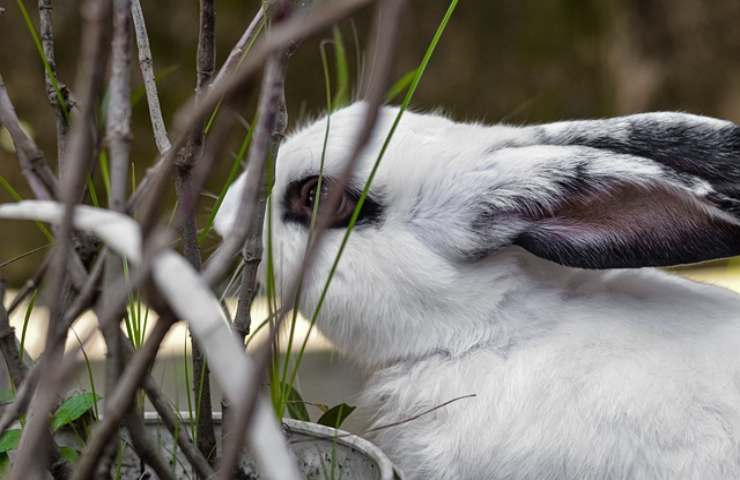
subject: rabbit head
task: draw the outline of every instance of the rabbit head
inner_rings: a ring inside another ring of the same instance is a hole
[[[453,354],[496,337],[505,322],[498,322],[507,292],[528,286],[518,267],[523,258],[541,257],[543,268],[570,267],[596,269],[675,265],[740,254],[740,131],[734,123],[680,113],[643,114],[606,120],[564,122],[528,127],[496,126],[455,122],[441,115],[405,112],[385,152],[318,316],[318,327],[350,355],[369,366],[443,350]],[[271,204],[271,233],[275,276],[278,285],[288,285],[286,276],[298,271],[308,238],[314,195],[325,197],[344,168],[367,106],[361,102],[332,113],[326,142],[327,118],[321,119],[289,135],[279,151]],[[316,305],[358,199],[399,109],[386,106],[335,211],[329,213],[332,219],[302,293],[300,310],[310,316]],[[229,191],[215,225],[223,236],[238,218],[237,206],[242,179]],[[324,158],[321,193],[315,188]]]

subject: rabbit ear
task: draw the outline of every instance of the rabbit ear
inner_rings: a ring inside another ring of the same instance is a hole
[[[528,129],[526,146],[496,150],[487,161],[490,183],[472,223],[472,230],[481,234],[476,243],[480,248],[487,244],[497,248],[504,238],[536,255],[564,265],[585,268],[611,268],[676,265],[740,255],[740,133],[737,126],[728,122],[681,114],[646,114],[603,121],[565,122]],[[483,249],[472,253],[478,255],[488,253]]]
[[[537,143],[545,145],[566,145],[591,147],[608,152],[635,156],[650,159],[676,173],[696,177],[710,183],[715,191],[736,197],[740,195],[740,129],[735,123],[702,116],[670,112],[660,112],[634,115],[603,120],[592,120],[554,123],[536,128]]]

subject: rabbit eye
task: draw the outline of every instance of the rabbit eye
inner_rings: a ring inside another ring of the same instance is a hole
[[[337,182],[329,177],[323,177],[319,183],[319,176],[314,176],[289,184],[283,203],[285,207],[283,217],[284,221],[290,221],[309,226],[311,222],[316,196],[319,195],[319,212],[324,215],[328,206],[328,201],[334,190],[338,188]],[[329,215],[329,228],[340,228],[348,226],[351,217],[356,205],[359,195],[350,189],[345,189],[341,194],[339,202]],[[371,199],[367,198],[358,218],[358,223],[366,223],[368,219],[375,219],[379,217],[380,209],[379,205]]]

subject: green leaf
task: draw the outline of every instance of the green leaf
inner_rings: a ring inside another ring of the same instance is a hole
[[[70,463],[74,463],[78,459],[80,455],[79,451],[71,447],[59,446],[59,452],[62,457]]]
[[[391,86],[387,94],[386,101],[388,103],[392,102],[394,99],[406,91],[409,86],[414,79],[418,68],[414,68],[403,75]]]
[[[282,384],[283,391],[287,393],[287,400],[286,405],[289,413],[292,418],[303,421],[311,421],[303,399],[296,389],[287,384]]]
[[[10,389],[0,389],[0,405],[5,404],[12,403],[15,397],[15,396],[14,392]]]
[[[54,431],[73,422],[92,409],[95,403],[100,398],[93,394],[88,392],[84,392],[72,396],[65,400],[55,413],[52,420],[52,428]]]
[[[9,451],[14,450],[18,447],[20,440],[22,431],[19,429],[10,429],[5,432],[0,439],[0,453],[5,453]]]
[[[350,414],[357,408],[355,406],[351,406],[345,403],[341,403],[333,407],[326,412],[319,418],[318,423],[327,426],[335,428],[339,428]]]

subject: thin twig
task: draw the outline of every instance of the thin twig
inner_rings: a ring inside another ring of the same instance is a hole
[[[30,416],[23,433],[10,479],[35,478],[42,475],[52,446],[48,441],[49,414],[57,395],[58,381],[49,377],[58,370],[54,368],[64,352],[53,340],[60,334],[61,320],[66,296],[68,292],[67,270],[68,260],[72,252],[72,223],[74,206],[82,196],[82,189],[91,158],[92,142],[90,129],[96,102],[102,87],[107,55],[106,44],[107,29],[105,22],[110,10],[110,2],[89,0],[83,6],[82,11],[85,24],[81,40],[81,51],[75,91],[80,95],[80,111],[76,122],[72,128],[61,171],[60,195],[65,204],[64,218],[59,229],[58,246],[49,268],[49,299],[50,307],[46,347],[41,361],[44,365],[40,386],[29,406]]]
[[[130,0],[113,0],[113,35],[111,45],[111,74],[109,86],[109,103],[107,112],[106,131],[110,168],[110,187],[108,201],[109,209],[120,212],[125,210],[128,188],[128,173],[131,136],[131,98],[130,75],[131,49]],[[109,414],[108,394],[113,391],[123,368],[123,356],[120,348],[122,333],[120,327],[123,310],[116,316],[110,317],[108,323],[101,323],[100,327],[106,346],[106,359],[104,416]],[[110,252],[106,259],[102,304],[107,305],[116,294],[113,290],[116,280],[123,277],[122,259]],[[104,475],[109,472],[116,453],[116,444],[112,441],[100,462],[99,471]],[[137,436],[134,442],[134,446],[143,447],[150,442]],[[132,418],[128,418],[127,422],[133,431],[140,433]]]
[[[68,105],[69,99],[67,86],[58,80],[57,69],[55,57],[53,25],[52,18],[52,0],[38,0],[40,34],[43,50],[48,67],[45,71],[45,83],[48,100],[55,114],[57,134],[57,159],[63,159],[69,125],[69,114],[66,106],[61,103],[57,93],[57,89],[62,102]]]
[[[255,40],[265,22],[264,6],[261,6],[240,38],[230,52],[227,58],[219,70],[210,86],[211,87],[218,85],[227,77],[233,74],[243,60],[246,53]]]
[[[195,216],[196,212],[197,194],[194,189],[193,178],[193,166],[200,160],[205,142],[204,125],[200,124],[193,129],[187,142],[177,151],[176,170],[177,214],[178,220],[177,224],[182,241],[184,256],[197,271],[201,269],[201,257]],[[216,450],[215,430],[211,414],[211,394],[209,369],[204,356],[196,342],[192,342],[192,365],[193,379],[192,386],[196,409],[196,432],[197,446],[210,463],[215,462]],[[200,0],[196,78],[196,102],[204,95],[215,71],[215,9],[214,0]]]
[[[135,413],[133,406],[130,406],[124,421],[127,429],[130,435],[132,444],[140,459],[146,464],[150,466],[160,480],[174,480],[177,479],[169,466],[159,453],[159,446],[153,443],[150,439],[143,421],[142,417]]]
[[[28,369],[21,358],[19,350],[19,345],[15,334],[15,330],[10,324],[8,314],[4,306],[4,300],[6,289],[5,281],[0,280],[0,350],[5,361],[6,367],[14,387],[19,388],[27,374]]]
[[[250,86],[249,82],[271,54],[289,47],[296,41],[300,41],[328,26],[342,20],[358,9],[372,2],[374,0],[345,0],[319,5],[308,14],[294,17],[282,25],[273,29],[270,34],[255,46],[248,57],[232,76],[227,76],[221,84],[215,86],[198,102],[192,101],[185,105],[176,116],[176,141],[172,148],[178,148],[183,145],[188,135],[211,114],[216,105],[223,99],[227,100]],[[151,167],[129,200],[128,210],[138,209],[142,201],[142,195],[146,192],[146,204],[141,206],[142,216],[141,221],[144,232],[152,228],[161,210],[161,200],[166,191],[167,181],[171,177],[175,159],[170,151]],[[233,258],[243,245],[243,237],[230,251],[227,259],[220,257],[219,272],[222,276]]]
[[[38,199],[47,200],[55,198],[58,194],[58,182],[48,165],[42,152],[22,128],[2,78],[0,75],[0,123],[6,127],[13,141],[18,159],[21,166],[21,170],[34,194]],[[83,265],[77,253],[73,252],[69,262],[69,266],[72,282],[78,289],[83,284],[86,273]]]
[[[171,149],[171,144],[167,132],[161,109],[153,66],[153,62],[149,40],[142,8],[139,0],[131,0],[131,9],[136,36],[138,52],[139,64],[145,87],[147,101],[156,145],[160,155],[163,155]]]
[[[176,415],[165,398],[151,375],[147,375],[143,384],[143,388],[150,402],[158,414],[163,424],[167,428],[186,458],[190,463],[197,475],[203,478],[213,478],[215,474],[214,470],[200,451],[196,447],[189,435],[187,429],[182,427]]]
[[[7,309],[8,315],[11,315],[23,302],[30,295],[39,288],[41,281],[45,274],[47,269],[50,257],[46,256],[44,260],[31,278],[25,282],[23,286],[16,294]]]
[[[42,152],[21,127],[20,121],[14,108],[1,75],[0,76],[0,124],[4,125],[11,137],[21,166],[21,170],[33,192],[37,198],[46,200],[54,198],[57,187],[56,180],[48,165]]]
[[[74,480],[87,480],[94,471],[101,454],[117,430],[135,396],[139,386],[155,358],[160,344],[176,320],[169,312],[163,312],[154,326],[143,346],[133,355],[116,386],[114,391],[109,394],[109,405],[108,414],[95,426],[77,463],[72,478]]]
[[[366,95],[367,108],[364,119],[356,136],[346,167],[337,181],[340,186],[338,190],[343,191],[342,185],[346,184],[356,165],[360,155],[363,150],[375,127],[378,111],[383,102],[392,63],[395,41],[398,34],[400,11],[405,5],[404,0],[386,0],[377,7],[385,10],[384,14],[389,18],[374,25],[380,31],[377,37],[380,41],[373,46],[380,53],[373,56],[377,63],[370,69],[372,77],[366,84],[368,88]],[[327,215],[319,213],[313,240],[306,247],[301,266],[287,290],[288,305],[284,312],[294,309],[298,290],[310,268],[319,244],[328,225]],[[248,424],[251,419],[251,414],[246,416],[243,414],[254,409],[257,393],[253,390],[240,407],[233,424],[242,421]],[[271,354],[271,342],[267,342],[256,354],[256,363],[264,368],[258,371],[263,376]],[[329,205],[324,212],[330,212],[340,199],[331,193],[325,203]],[[278,316],[272,335],[279,329],[288,313]],[[246,208],[245,204],[241,203],[242,207]],[[237,424],[237,428],[243,425]]]
[[[265,163],[275,159],[287,126],[287,112],[285,100],[285,78],[288,54],[279,50],[269,58],[265,70],[257,116],[258,120],[251,143],[248,159],[248,171],[251,176],[246,178],[250,188],[245,187],[241,201],[254,208],[245,210],[244,222],[247,226],[247,241],[244,252],[247,263],[240,287],[238,308],[234,324],[242,346],[249,330],[251,321],[249,311],[256,292],[256,270],[254,260],[261,258],[261,241],[266,195]],[[233,407],[233,423],[229,425],[229,434],[232,440],[225,444],[220,467],[220,479],[227,480],[232,476],[240,455],[245,437],[246,418],[250,411],[250,405],[246,401],[244,405],[238,404]],[[283,2],[279,7],[281,12],[280,22],[289,19],[290,2]],[[254,395],[258,394],[258,385],[253,385]]]
[[[21,415],[25,413],[32,394],[35,390],[42,368],[42,361],[34,364],[28,372],[23,383],[17,389],[16,396],[12,404],[4,410],[0,422],[0,436]],[[98,283],[102,275],[105,255],[104,251],[96,261],[86,282],[78,296],[65,312],[60,331],[66,332],[72,325],[83,311],[89,307],[94,300]],[[63,342],[66,335],[60,335],[55,339],[55,343]],[[66,355],[73,355],[72,351]],[[118,285],[120,291],[122,286]]]

